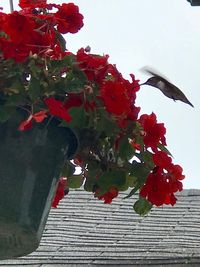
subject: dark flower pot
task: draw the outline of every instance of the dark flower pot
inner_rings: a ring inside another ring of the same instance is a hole
[[[37,124],[30,130],[23,132],[17,130],[19,124],[23,119],[20,114],[16,114],[16,118],[13,118],[7,122],[0,125],[0,259],[4,259],[17,257],[28,254],[35,250],[38,246],[43,232],[51,205],[55,192],[58,179],[65,160],[71,156],[77,148],[77,141],[76,137],[70,129],[62,127],[58,127],[58,122],[52,119],[49,124]]]

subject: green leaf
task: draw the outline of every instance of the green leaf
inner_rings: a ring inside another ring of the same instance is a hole
[[[78,93],[83,91],[84,86],[87,84],[87,80],[86,76],[84,72],[78,68],[74,68],[72,71],[68,72],[67,73],[65,80],[65,86],[66,90],[65,91],[66,93],[71,92],[69,93],[74,92]]]
[[[109,118],[104,110],[99,110],[98,113],[97,125],[96,127],[98,132],[104,132],[106,136],[111,136],[119,132],[119,128],[114,121]]]
[[[161,151],[165,152],[169,155],[173,157],[171,153],[164,145],[160,144],[159,143],[158,147]]]
[[[31,78],[30,83],[28,88],[28,92],[30,97],[33,101],[37,100],[37,99],[40,95],[41,89],[40,80],[36,79],[38,78],[32,77]]]
[[[60,44],[61,48],[63,52],[66,50],[66,42],[63,36],[58,32],[56,32],[56,37],[58,40]]]
[[[119,156],[123,159],[130,160],[134,155],[134,149],[129,142],[128,138],[129,137],[125,136],[120,140],[119,149]]]
[[[93,192],[94,188],[95,184],[96,186],[96,181],[95,176],[87,176],[87,178],[84,184],[84,190],[88,192]]]
[[[73,128],[74,127],[83,128],[87,127],[87,120],[88,122],[87,117],[85,111],[83,107],[74,107],[69,110],[69,114],[71,115],[72,119],[68,124],[68,126]]]
[[[134,187],[130,192],[124,199],[129,198],[137,192],[144,184],[148,175],[149,175],[150,171],[146,166],[146,164],[144,163],[139,163],[135,161],[132,162],[132,167],[130,175],[131,178],[132,176],[132,180]]]
[[[126,183],[126,172],[121,170],[118,170],[114,171],[110,171],[106,172],[101,176],[99,178],[97,182],[98,186],[104,191],[108,191],[111,186],[116,186],[114,187],[120,188],[120,187],[125,185]]]
[[[132,164],[131,172],[130,174],[137,178],[138,183],[142,185],[143,185],[146,180],[146,179],[150,172],[150,171],[149,167],[148,169],[145,163],[140,163],[136,161],[133,161]]]
[[[142,216],[146,215],[151,209],[152,208],[152,204],[147,200],[144,198],[139,198],[135,203],[133,207],[136,213]]]
[[[75,188],[73,189],[77,188],[80,188],[82,186],[83,182],[83,180],[84,180],[82,175],[74,175],[72,176],[67,178],[67,186],[70,188]]]
[[[75,171],[75,166],[68,162],[64,165],[64,166],[62,170],[61,175],[63,177],[69,177],[73,175]]]
[[[150,153],[152,152],[146,151],[142,153],[142,157],[143,161],[147,163],[150,168],[153,169],[155,165],[153,159],[152,155],[154,154]]]
[[[14,111],[12,108],[3,106],[0,106],[0,123],[3,123],[7,121],[13,113]]]
[[[127,182],[129,187],[135,187],[137,183],[137,178],[131,175],[130,174],[127,178]]]
[[[76,55],[70,54],[72,55],[68,55],[63,58],[61,59],[63,60],[51,60],[48,62],[50,66],[49,69],[50,70],[56,71],[54,70],[57,69],[59,75],[60,73],[60,69],[63,67],[69,66],[72,67],[74,62],[75,62],[76,57],[74,56]]]
[[[126,197],[123,198],[125,199],[130,198],[132,196],[140,189],[141,185],[140,184],[136,184],[136,185],[130,192]]]
[[[23,105],[25,103],[25,99],[23,95],[19,94],[12,94],[14,95],[10,95],[8,98],[6,102],[6,106],[10,106],[15,107],[21,105]]]

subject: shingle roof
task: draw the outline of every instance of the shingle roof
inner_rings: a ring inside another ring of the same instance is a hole
[[[163,266],[167,265],[170,266],[200,266],[200,190],[194,190],[184,190],[178,197],[178,203],[174,207],[168,206],[153,209],[150,214],[144,217],[140,217],[134,213],[130,199],[123,200],[125,193],[122,193],[119,198],[114,201],[112,205],[106,205],[98,200],[94,199],[91,194],[80,190],[73,191],[63,200],[58,208],[51,210],[43,237],[40,246],[37,251],[27,256],[12,260],[4,260],[0,261],[0,266],[28,266],[32,267],[73,266]]]

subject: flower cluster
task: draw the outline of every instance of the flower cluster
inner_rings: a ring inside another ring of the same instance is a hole
[[[46,1],[42,0],[38,1],[25,1],[20,1],[19,6],[24,9],[20,11],[15,11],[10,14],[1,13],[1,30],[2,32],[0,40],[0,47],[2,55],[4,59],[13,59],[17,62],[24,62],[30,54],[36,54],[42,57],[61,58],[66,54],[59,39],[60,33],[66,34],[67,33],[76,33],[83,25],[83,17],[79,12],[79,8],[72,3],[59,5],[53,4],[46,4]],[[51,13],[53,8],[58,10],[57,12]]]
[[[69,127],[75,131],[79,141],[79,147],[73,159],[67,160],[60,177],[66,177],[60,180],[53,206],[56,207],[59,201],[65,194],[66,189],[83,187],[87,191],[93,192],[94,196],[107,203],[111,203],[113,199],[117,197],[119,192],[129,190],[128,198],[139,191],[138,199],[134,206],[136,212],[143,215],[150,210],[153,205],[159,206],[165,204],[175,205],[176,199],[174,193],[183,189],[181,181],[184,177],[181,166],[172,163],[172,158],[166,147],[165,135],[166,131],[163,123],[158,123],[155,113],[139,115],[140,108],[135,105],[136,95],[140,88],[139,82],[132,73],[129,80],[124,78],[115,65],[110,63],[108,55],[102,56],[90,53],[90,47],[80,48],[76,54],[69,52],[66,48],[66,42],[61,34],[74,33],[79,31],[83,25],[83,17],[79,12],[79,8],[72,3],[59,5],[46,3],[46,0],[19,0],[19,6],[23,9],[7,14],[0,12],[0,122],[4,123],[20,109],[25,110],[27,115],[18,127],[18,131],[29,131],[38,123],[48,124],[53,117],[60,121],[59,127]],[[77,167],[81,170],[79,176],[74,172]]]

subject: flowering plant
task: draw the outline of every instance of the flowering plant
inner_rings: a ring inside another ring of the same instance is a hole
[[[102,56],[90,53],[90,48],[80,48],[76,54],[68,52],[63,34],[74,33],[78,32],[83,25],[83,17],[79,12],[79,8],[72,3],[59,5],[55,4],[47,4],[45,0],[19,0],[21,10],[7,14],[0,12],[0,122],[3,123],[13,116],[18,109],[26,110],[26,118],[19,124],[18,131],[29,131],[34,125],[42,122],[46,124],[54,117],[61,122],[59,127],[70,127],[76,133],[79,143],[76,153],[72,159],[67,160],[60,177],[67,177],[60,180],[53,206],[57,205],[59,201],[64,195],[68,188],[78,188],[83,186],[86,191],[93,192],[95,196],[106,203],[111,203],[113,198],[117,197],[119,191],[129,190],[128,198],[139,191],[138,199],[134,204],[134,210],[141,215],[146,214],[154,205],[159,206],[165,204],[175,205],[176,201],[175,192],[182,190],[182,168],[172,162],[171,153],[167,150],[165,136],[166,130],[163,123],[158,123],[155,113],[139,115],[140,108],[135,106],[136,94],[140,88],[139,82],[132,73],[129,80],[125,79],[117,69],[115,65],[109,63],[107,54]],[[81,173],[77,175],[75,170],[78,166]]]

